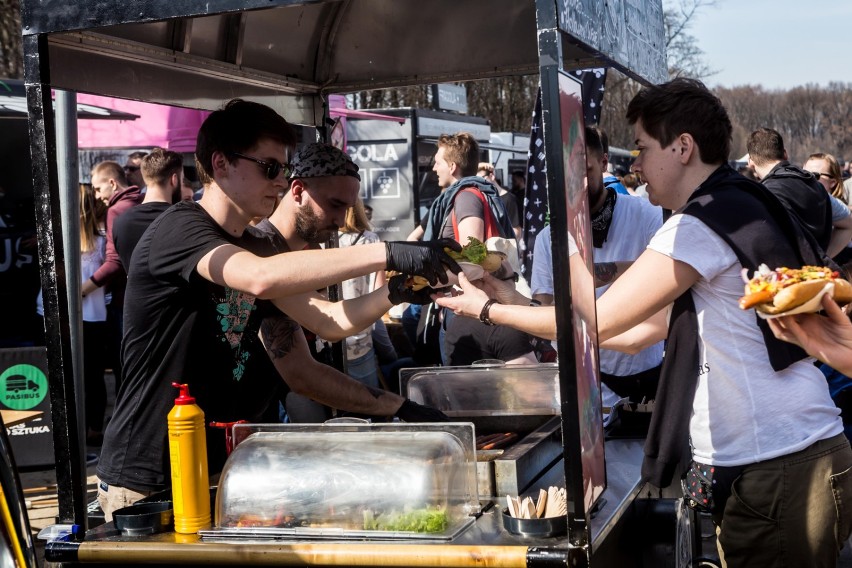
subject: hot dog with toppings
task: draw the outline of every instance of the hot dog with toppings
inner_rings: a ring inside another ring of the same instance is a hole
[[[765,264],[761,264],[751,279],[747,278],[747,269],[743,269],[743,279],[745,283],[745,295],[739,299],[739,305],[743,310],[753,308],[768,315],[778,315],[798,308],[814,298],[830,283],[834,286],[827,292],[841,305],[852,302],[852,284],[840,277],[839,273],[826,267],[804,266],[800,269],[782,267],[771,271]],[[818,301],[814,311],[819,311]]]

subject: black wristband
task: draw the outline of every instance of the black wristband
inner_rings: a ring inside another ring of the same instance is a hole
[[[494,299],[489,299],[484,305],[480,313],[479,318],[480,322],[490,326],[496,325],[489,319],[489,313],[490,309],[493,304],[498,303],[498,301]]]
[[[529,303],[530,306],[533,307],[538,307],[542,306],[542,302],[536,299],[531,299]]]

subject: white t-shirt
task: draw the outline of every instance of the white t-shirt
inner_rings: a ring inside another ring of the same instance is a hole
[[[647,248],[692,266],[701,276],[691,290],[698,320],[699,342],[699,375],[690,424],[690,432],[694,459],[701,463],[723,466],[745,465],[789,454],[804,449],[815,442],[841,433],[843,428],[838,409],[832,400],[824,377],[809,358],[796,363],[781,372],[775,372],[771,367],[763,338],[752,310],[740,310],[737,299],[743,294],[742,267],[733,251],[716,233],[695,217],[677,214],[668,219]]]
[[[616,200],[613,217],[607,237],[602,248],[593,248],[594,263],[636,260],[642,253],[662,224],[662,210],[643,199],[637,199],[633,196],[619,195]],[[617,376],[629,376],[658,366],[662,361],[664,346],[660,342],[634,355],[604,349],[600,349],[600,367],[602,372]],[[532,277],[532,294],[554,294],[551,248],[550,229],[548,225],[536,238],[533,260]],[[600,297],[610,286],[596,287],[596,297]]]
[[[372,337],[372,325],[346,338],[347,359],[351,361],[361,357],[371,352],[373,348]],[[354,299],[368,294],[373,290],[375,278],[375,272],[342,282],[342,294],[343,300]],[[371,231],[364,231],[359,238],[359,233],[350,233],[338,232],[339,248],[380,242],[379,236]]]
[[[82,322],[103,322],[107,320],[106,308],[105,287],[99,287],[81,299]],[[81,283],[86,283],[104,262],[106,241],[105,233],[101,233],[96,238],[96,245],[95,250],[87,252],[81,252]],[[39,315],[44,316],[43,299],[42,292],[40,289],[36,301],[36,310]]]

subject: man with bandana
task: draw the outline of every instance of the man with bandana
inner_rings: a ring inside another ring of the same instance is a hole
[[[662,210],[643,199],[617,193],[615,189],[604,186],[603,175],[607,167],[607,158],[602,146],[601,131],[595,127],[586,127],[587,185],[591,215],[595,265],[596,297],[602,295],[613,281],[644,251],[648,243],[662,224]],[[640,402],[642,398],[653,399],[658,381],[664,345],[660,342],[632,355],[605,349],[600,350],[601,381],[618,395]],[[554,292],[550,232],[549,225],[537,236],[534,251],[531,284],[534,299],[545,305],[552,305]]]
[[[304,349],[299,349],[305,334],[311,341],[317,336],[330,340],[340,340],[363,329],[382,316],[396,302],[420,303],[430,303],[430,288],[415,293],[404,286],[404,277],[391,277],[388,284],[360,297],[340,302],[328,302],[319,292],[309,292],[275,300],[275,304],[287,315],[269,328],[298,339],[288,346],[267,346],[270,357],[291,391],[284,397],[288,416],[295,422],[322,420],[324,411],[320,406],[304,399],[321,400],[333,406],[335,401],[322,391],[323,384],[304,372],[310,356]],[[269,236],[278,252],[285,252],[316,249],[338,231],[344,222],[347,211],[356,200],[360,187],[359,168],[346,153],[329,144],[311,143],[300,149],[291,160],[290,187],[271,216],[257,224],[256,228]],[[323,374],[337,376],[337,380],[344,382],[340,373],[329,368],[323,370]],[[330,382],[338,403],[340,385]]]

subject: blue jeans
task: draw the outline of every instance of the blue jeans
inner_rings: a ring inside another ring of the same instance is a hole
[[[367,386],[381,389],[378,377],[377,364],[374,351],[371,349],[368,353],[353,360],[347,361],[346,369],[349,376]]]
[[[445,308],[442,309],[443,321],[440,329],[439,336],[440,350],[442,362],[444,366],[450,366],[449,354],[447,352],[445,345],[445,341],[446,331],[456,316],[452,310]]]

